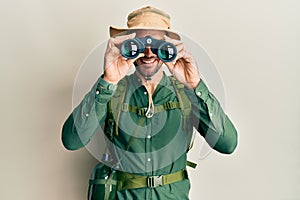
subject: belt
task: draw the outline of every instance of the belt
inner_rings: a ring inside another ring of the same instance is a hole
[[[117,176],[118,178],[118,190],[132,189],[148,187],[146,188],[154,188],[160,186],[162,186],[180,181],[188,178],[187,170],[185,169],[184,169],[179,171],[169,174],[157,176],[147,176],[137,175],[129,173],[123,172],[118,172]]]

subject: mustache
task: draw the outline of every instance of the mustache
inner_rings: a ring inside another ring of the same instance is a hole
[[[150,59],[155,58],[156,60],[157,56],[153,55],[149,56],[145,55],[143,57],[139,57],[142,58]]]

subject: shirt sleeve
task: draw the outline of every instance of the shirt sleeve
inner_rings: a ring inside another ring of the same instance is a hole
[[[194,127],[197,129],[211,147],[219,152],[228,154],[232,153],[235,149],[237,145],[237,132],[233,124],[229,118],[225,113],[216,97],[209,91],[206,85],[202,79],[197,87],[193,90],[186,90],[186,93],[191,101],[193,109],[192,114],[193,114],[192,119]]]
[[[89,92],[85,96],[81,102],[73,111],[69,116],[65,122],[62,128],[62,140],[63,144],[67,149],[71,150],[75,150],[80,148],[87,144],[90,140],[90,138],[94,135],[104,122],[106,117],[107,105],[109,101],[113,95],[117,87],[105,81],[100,77]]]

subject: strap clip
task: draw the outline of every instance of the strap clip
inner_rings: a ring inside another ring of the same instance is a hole
[[[147,178],[147,187],[152,188],[154,188],[158,186],[163,186],[163,176],[151,176]]]
[[[128,112],[129,110],[129,104],[125,103],[121,104],[121,110],[124,111]]]
[[[173,103],[174,102],[169,102],[171,101],[167,102],[166,102],[164,106],[166,110],[167,109],[174,109],[175,107]]]
[[[141,108],[137,109],[137,113],[136,111],[137,115],[141,116],[145,116],[146,108]]]

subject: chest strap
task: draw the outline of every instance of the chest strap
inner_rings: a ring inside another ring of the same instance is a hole
[[[134,189],[139,188],[146,188],[144,187],[153,188],[160,186],[162,186],[180,181],[181,181],[188,178],[187,170],[183,169],[173,173],[159,176],[144,176],[123,172],[118,172],[117,176],[118,178],[118,190]]]
[[[121,106],[121,110],[125,112],[131,112],[135,113],[140,116],[145,116],[145,115],[147,108],[141,108],[136,106],[130,105],[127,103],[123,103]],[[173,102],[169,101],[171,102],[167,102],[161,105],[157,105],[155,106],[155,110],[154,114],[160,112],[165,111],[163,110],[179,109],[180,107],[180,103],[178,102]]]

